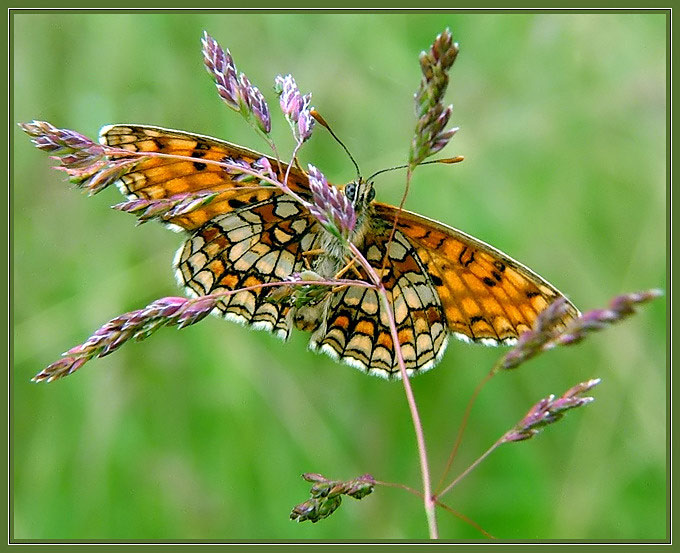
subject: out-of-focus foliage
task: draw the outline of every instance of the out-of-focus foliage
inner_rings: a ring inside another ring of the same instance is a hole
[[[293,144],[272,88],[275,74],[291,72],[360,163],[364,174],[406,161],[414,127],[413,96],[420,79],[418,56],[447,25],[461,46],[445,102],[455,104],[450,123],[461,128],[442,155],[465,155],[465,163],[417,168],[406,208],[462,229],[506,251],[550,280],[583,310],[602,306],[616,294],[666,285],[666,21],[663,15],[491,15],[59,14],[13,15],[13,117],[16,122],[39,119],[92,136],[106,123],[142,123],[199,132],[264,150],[266,145],[221,102],[203,66],[199,41],[204,29],[231,50],[237,65],[265,95],[273,111],[273,134],[282,152]],[[136,228],[132,217],[108,208],[121,200],[114,189],[89,199],[73,190],[18,128],[14,129],[12,198],[13,290],[13,532],[17,539],[345,539],[424,538],[428,534],[421,501],[397,489],[383,488],[314,525],[291,523],[288,512],[303,492],[299,474],[314,471],[342,479],[369,472],[377,479],[420,486],[414,435],[401,384],[378,380],[306,350],[307,337],[296,331],[290,343],[213,318],[183,330],[168,329],[92,363],[77,374],[49,385],[32,384],[29,378],[108,319],[177,292],[170,264],[182,238],[155,224]],[[659,299],[631,319],[572,348],[559,348],[512,372],[496,375],[477,400],[454,475],[514,424],[540,398],[591,378],[602,377],[593,403],[528,442],[500,448],[445,499],[499,538],[661,539],[666,532],[666,308]],[[449,452],[466,401],[502,351],[452,342],[438,368],[414,380],[436,481]],[[301,156],[338,184],[355,176],[351,162],[319,126]],[[440,535],[452,539],[479,539],[477,531],[440,510]],[[377,199],[398,204],[405,174],[396,172],[378,178]]]

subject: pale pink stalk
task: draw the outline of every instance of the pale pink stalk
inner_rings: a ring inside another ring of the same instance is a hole
[[[426,444],[421,420],[401,351],[394,314],[385,289],[380,278],[370,264],[354,244],[349,242],[350,250],[364,268],[371,279],[375,284],[377,291],[381,298],[387,314],[392,338],[401,376],[415,431],[423,484],[423,492],[424,506],[428,522],[429,535],[431,539],[438,539],[438,531],[436,517],[436,499],[433,495]]]

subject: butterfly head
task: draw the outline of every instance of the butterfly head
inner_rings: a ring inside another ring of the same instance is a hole
[[[353,181],[347,184],[344,188],[344,193],[346,197],[352,204],[356,211],[362,212],[375,198],[375,190],[372,182],[368,182],[358,177],[357,181]]]

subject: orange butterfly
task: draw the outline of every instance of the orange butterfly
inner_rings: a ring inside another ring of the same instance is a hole
[[[116,125],[102,128],[100,143],[134,152],[153,152],[188,158],[144,157],[117,182],[122,192],[132,199],[162,199],[185,193],[213,192],[218,194],[209,204],[168,220],[173,227],[190,232],[190,237],[179,250],[174,263],[178,279],[190,294],[200,296],[282,280],[309,268],[325,278],[333,278],[347,261],[329,248],[329,234],[307,208],[277,188],[253,185],[217,164],[204,161],[254,164],[266,155],[206,136],[148,126]],[[349,238],[374,268],[379,269],[394,312],[401,351],[409,374],[424,372],[436,364],[446,348],[449,333],[462,340],[490,345],[513,345],[521,333],[530,329],[538,314],[562,294],[536,273],[489,245],[455,229],[413,213],[374,201],[373,183],[360,181],[347,184],[342,191],[357,213],[357,224]],[[241,291],[226,297],[216,307],[225,318],[270,331],[285,340],[293,326],[311,332],[310,347],[366,372],[383,377],[400,377],[386,314],[375,289],[349,286],[328,290],[303,304],[282,297],[275,287]],[[303,199],[311,198],[307,173],[291,165],[288,184]],[[559,326],[579,315],[579,311],[571,303]],[[288,167],[269,158],[281,181]],[[398,213],[398,221],[392,241],[388,241]],[[355,277],[366,278],[359,268]]]

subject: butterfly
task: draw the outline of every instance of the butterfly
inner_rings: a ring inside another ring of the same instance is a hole
[[[219,302],[215,310],[225,318],[287,338],[294,327],[311,333],[310,347],[372,375],[399,379],[399,369],[386,312],[375,289],[360,286],[328,287],[303,301],[293,292],[288,297],[277,288],[256,287],[264,283],[281,281],[309,269],[329,280],[349,260],[329,250],[329,233],[305,206],[277,188],[258,185],[211,161],[252,166],[266,155],[214,138],[158,127],[135,125],[112,125],[100,130],[100,143],[132,152],[154,152],[178,157],[145,157],[118,180],[118,188],[131,199],[164,199],[180,194],[208,191],[217,194],[212,201],[199,208],[166,220],[174,228],[190,235],[178,251],[174,263],[177,279],[192,297],[239,289]],[[408,375],[418,374],[436,365],[445,351],[449,336],[490,346],[515,344],[520,334],[530,329],[538,314],[563,294],[537,274],[493,247],[465,233],[425,217],[376,201],[373,184],[359,179],[340,188],[357,213],[357,224],[349,238],[374,268],[379,271],[394,313],[399,343]],[[311,197],[308,176],[299,166],[287,166],[268,158],[280,180],[288,170],[288,187],[305,200]],[[557,325],[562,326],[580,313],[570,301],[567,311]],[[343,278],[367,278],[361,269],[346,272]]]

